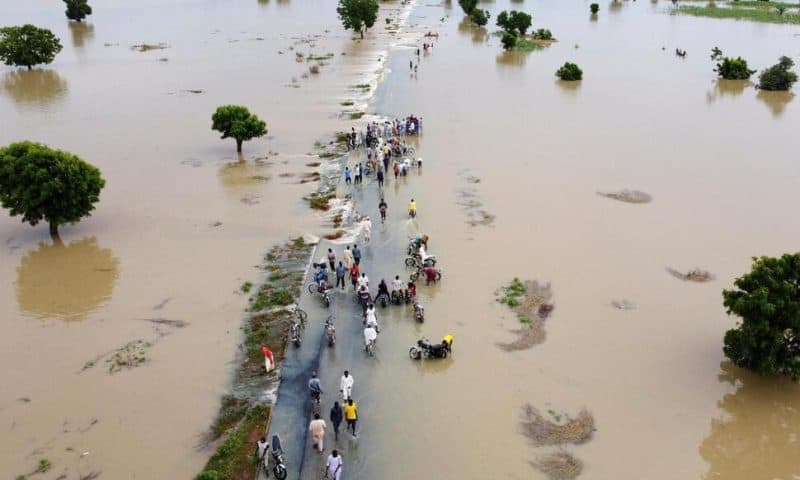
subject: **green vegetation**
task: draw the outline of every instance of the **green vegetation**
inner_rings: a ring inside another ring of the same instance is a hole
[[[471,15],[476,8],[479,0],[459,0],[459,4],[466,15]]]
[[[728,80],[747,80],[756,70],[750,70],[746,61],[740,57],[735,58],[729,57],[723,57],[722,51],[717,47],[713,47],[712,52],[711,59],[717,61],[714,71],[722,78]]]
[[[507,286],[501,287],[497,294],[499,298],[497,300],[498,302],[513,308],[519,305],[526,291],[524,284],[516,276]]]
[[[48,471],[52,468],[52,464],[48,459],[44,458],[39,460],[38,466],[36,472],[39,473],[44,473]]]
[[[563,66],[558,69],[555,74],[563,81],[577,81],[582,80],[582,70],[575,64],[570,62],[566,62]]]
[[[773,91],[789,91],[798,78],[797,74],[790,69],[794,66],[794,62],[788,57],[782,56],[777,64],[766,69],[760,73],[759,78],[758,88],[762,90]]]
[[[323,55],[309,54],[306,58],[307,61],[323,61],[328,60],[336,56],[332,53],[327,53]]]
[[[365,92],[370,90],[371,88],[372,87],[368,84],[357,84],[352,87],[355,89],[361,90]]]
[[[222,397],[220,410],[211,427],[206,436],[208,441],[216,440],[226,433],[240,421],[246,415],[249,403],[246,399],[235,397],[237,396],[227,394]]]
[[[788,376],[797,380],[800,376],[800,254],[784,254],[781,258],[767,257],[753,258],[752,270],[734,281],[735,290],[723,290],[723,303],[728,313],[741,317],[741,322],[733,329],[727,331],[724,338],[724,353],[734,364],[754,371],[763,376]]]
[[[30,142],[17,142],[0,149],[0,202],[4,208],[10,209],[10,216],[22,215],[22,221],[34,225],[43,220],[49,224],[51,236],[58,239],[58,226],[66,224],[75,223],[92,212],[105,183],[98,169],[70,153],[53,149],[41,144]]]
[[[362,118],[365,113],[366,112],[354,112],[350,114],[349,117],[352,120],[356,120]]]
[[[530,37],[517,37],[516,42],[514,49],[520,51],[529,51],[538,50],[543,48],[542,44],[534,39],[532,41]]]
[[[596,3],[592,3],[590,6],[590,10],[593,15],[596,15],[599,11],[599,5]]]
[[[248,281],[245,281],[240,288],[241,293],[249,293],[253,286],[252,282]]]
[[[682,14],[712,18],[746,20],[768,23],[785,24],[800,24],[800,13],[788,13],[784,14],[780,13],[776,10],[769,10],[761,8],[722,8],[714,6],[682,6],[671,10],[671,14]]]
[[[67,19],[80,22],[88,16],[92,14],[92,9],[86,0],[63,0],[67,7],[65,12]]]
[[[198,480],[209,480],[216,479],[221,480],[245,478],[250,478],[255,468],[253,464],[253,443],[249,440],[266,434],[266,428],[270,414],[270,407],[262,404],[256,404],[249,408],[241,421],[209,460],[202,472],[194,478]]]
[[[292,248],[297,249],[305,248],[307,246],[303,237],[299,236],[292,240],[291,244]]]
[[[766,9],[773,8],[782,8],[786,9],[791,8],[800,8],[800,4],[796,3],[777,2],[773,1],[761,0],[734,0],[733,3],[729,4],[732,8],[741,7],[766,8]]]
[[[345,30],[359,31],[362,40],[364,37],[364,30],[372,27],[376,20],[379,7],[377,0],[339,0],[337,12]]]
[[[517,42],[517,35],[507,32],[502,32],[501,42],[504,50],[508,51],[512,49],[516,46]]]
[[[471,12],[469,16],[471,21],[476,25],[481,27],[486,25],[490,17],[490,13],[486,10],[476,8]]]
[[[6,65],[27,67],[30,71],[34,65],[51,63],[62,49],[59,39],[49,30],[27,24],[22,26],[0,28],[0,58]]]
[[[345,101],[339,103],[341,104],[339,105],[347,107],[348,106],[353,106],[354,104],[354,102],[350,100]]]
[[[222,133],[221,139],[230,138],[235,138],[238,152],[242,152],[242,142],[250,139],[261,137],[267,134],[267,130],[266,123],[253,114],[244,106],[230,105],[218,107],[212,118],[212,129]]]
[[[329,203],[330,199],[334,198],[336,194],[332,193],[326,194],[314,193],[308,197],[309,202],[312,209],[327,211],[330,207]]]
[[[552,41],[554,39],[550,30],[548,29],[541,28],[536,30],[533,34],[533,38],[537,40]]]
[[[511,12],[503,11],[497,15],[496,24],[506,32],[511,33],[517,33],[523,36],[525,35],[532,22],[532,16],[524,12],[521,12],[514,10],[509,11]]]

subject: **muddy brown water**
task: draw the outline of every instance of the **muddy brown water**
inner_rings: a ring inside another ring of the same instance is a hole
[[[423,174],[386,189],[390,206],[400,209],[412,194],[419,203],[418,227],[399,223],[384,234],[395,238],[423,228],[445,269],[445,282],[423,293],[428,321],[420,328],[395,311],[377,366],[357,366],[368,442],[355,445],[359,478],[424,478],[434,469],[443,478],[545,478],[528,464],[541,454],[519,432],[520,408],[528,402],[543,411],[576,412],[587,406],[598,427],[593,440],[569,450],[584,462],[584,477],[770,479],[800,476],[798,386],[755,378],[723,363],[721,337],[734,323],[722,310],[720,290],[749,268],[750,256],[795,251],[799,226],[793,221],[798,168],[792,156],[798,115],[792,95],[770,95],[715,81],[708,53],[715,44],[761,69],[790,51],[796,27],[668,16],[665,2],[606,2],[594,22],[582,2],[529,1],[536,27],[548,27],[559,41],[546,49],[508,58],[501,54],[498,38],[464,29],[457,4],[419,5],[408,21],[442,35],[413,78],[408,72],[409,48],[394,48],[373,110],[387,115],[422,114],[425,128],[418,152],[426,160]],[[27,137],[75,152],[100,167],[109,182],[94,217],[63,231],[64,250],[52,250],[46,231],[1,216],[0,360],[3,364],[0,416],[4,429],[0,461],[11,474],[29,472],[41,457],[53,460],[55,473],[100,470],[110,478],[187,478],[200,469],[205,455],[193,449],[228,383],[245,298],[235,293],[268,245],[287,236],[320,231],[319,219],[297,199],[314,188],[279,174],[304,172],[313,140],[342,127],[339,102],[357,97],[349,88],[377,69],[380,39],[357,46],[340,30],[329,2],[145,1],[132,6],[120,1],[98,2],[88,29],[75,30],[44,0],[0,6],[1,17],[52,27],[66,47],[55,63],[28,77],[5,66],[0,72],[0,144]],[[547,322],[547,341],[528,351],[505,353],[494,344],[513,340],[514,317],[493,301],[492,291],[514,277],[548,279],[557,293],[558,307]],[[137,320],[155,316],[191,322],[156,343],[147,366],[109,376],[97,368],[77,374],[86,361],[135,339],[155,338],[151,323]],[[245,144],[244,164],[209,128],[211,111],[219,104],[243,102],[269,122],[270,137]],[[449,331],[457,337],[453,361],[409,365],[404,353],[420,333],[436,339]],[[490,226],[471,225],[458,193],[469,186],[494,220]],[[296,63],[292,45],[306,53],[337,53],[319,76],[303,79],[308,63]],[[703,266],[716,275],[709,283],[677,282],[663,266]],[[608,201],[594,192],[627,189],[651,193],[653,203],[637,205]],[[580,85],[559,85],[552,73],[568,59],[582,66],[585,80]],[[140,43],[167,43],[170,48],[140,53],[129,48]],[[608,302],[623,297],[636,304],[636,310],[617,311]],[[312,49],[294,43],[307,34],[323,35]],[[494,15],[511,4],[484,3]],[[685,60],[674,56],[676,46],[689,51]],[[257,164],[270,150],[280,154]]]

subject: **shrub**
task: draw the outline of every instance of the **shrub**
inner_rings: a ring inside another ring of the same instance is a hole
[[[481,26],[485,26],[488,22],[490,15],[488,11],[476,8],[470,15],[471,21],[476,25]]]
[[[552,32],[548,29],[546,29],[542,28],[535,31],[533,35],[535,39],[542,40],[553,40]]]
[[[556,71],[556,75],[562,80],[567,81],[577,81],[582,80],[582,71],[575,63],[567,62]]]
[[[501,39],[501,42],[504,50],[508,51],[514,48],[517,42],[517,37],[514,33],[504,32]]]
[[[592,3],[590,6],[590,10],[592,14],[596,15],[598,13],[599,9],[599,5],[596,3]]]
[[[789,57],[783,56],[779,58],[779,63],[768,68],[761,72],[759,76],[759,81],[758,88],[763,90],[774,91],[785,91],[791,89],[792,85],[797,81],[797,74],[790,70],[795,64]]]
[[[476,8],[479,0],[459,0],[459,4],[466,15],[470,15]]]
[[[749,79],[752,74],[756,72],[748,68],[747,61],[739,57],[735,58],[725,57],[719,62],[718,62],[714,70],[716,71],[721,78],[731,80],[744,80]]]

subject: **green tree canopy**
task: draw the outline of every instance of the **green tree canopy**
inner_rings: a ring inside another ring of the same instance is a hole
[[[53,149],[41,144],[30,142],[17,142],[0,149],[0,201],[3,207],[9,209],[11,216],[22,215],[22,221],[35,225],[43,220],[49,223],[51,236],[57,237],[59,225],[78,222],[82,218],[90,215],[105,183],[98,169],[70,153]]]
[[[490,13],[486,10],[475,8],[469,15],[470,20],[477,26],[484,26],[487,24],[490,17]]]
[[[459,4],[466,15],[471,15],[476,8],[477,8],[478,0],[459,0]]]
[[[595,3],[592,3],[590,6],[590,10],[593,15],[595,15],[598,13],[599,9],[599,4]]]
[[[364,30],[372,27],[375,23],[379,7],[377,0],[340,0],[336,11],[346,30],[351,30],[358,31],[362,39],[364,38]]]
[[[798,78],[796,73],[790,70],[795,64],[789,57],[783,56],[779,58],[779,63],[768,68],[761,72],[759,76],[759,81],[758,88],[763,90],[774,91],[785,91],[791,89],[792,85],[796,82]]]
[[[40,64],[49,64],[62,49],[59,39],[50,31],[30,24],[26,25],[0,28],[0,58],[6,65],[25,66],[30,70],[33,66]]]
[[[68,19],[80,22],[88,16],[92,14],[92,9],[87,0],[63,0],[67,6],[65,13]]]
[[[767,257],[753,258],[752,271],[734,280],[735,290],[723,290],[723,303],[728,313],[741,317],[741,322],[733,329],[726,331],[723,352],[734,364],[754,371],[764,376],[786,375],[795,379],[800,378],[800,304],[800,254],[785,254],[779,258]]]
[[[563,81],[577,81],[582,80],[582,70],[575,63],[567,62],[556,71],[556,75]]]
[[[507,32],[503,32],[501,39],[501,42],[504,50],[508,51],[512,49],[516,46],[517,40],[518,40],[516,34]]]
[[[222,133],[221,139],[230,138],[235,138],[237,145],[237,152],[242,152],[242,142],[266,135],[267,131],[266,123],[253,114],[244,106],[230,105],[218,107],[212,117],[212,129]]]
[[[718,73],[721,78],[729,80],[747,80],[755,71],[748,68],[747,61],[739,57],[735,58],[731,57],[723,57],[723,53],[717,46],[712,49],[711,59],[717,61],[714,71]]]
[[[509,11],[511,12],[503,11],[497,16],[496,23],[499,26],[505,31],[509,33],[513,33],[517,32],[521,35],[525,35],[532,22],[532,16],[524,12],[513,10]]]

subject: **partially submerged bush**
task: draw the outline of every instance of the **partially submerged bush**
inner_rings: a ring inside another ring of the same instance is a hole
[[[759,81],[758,88],[763,90],[774,91],[788,91],[797,80],[797,74],[790,70],[795,64],[789,57],[782,56],[777,64],[770,67],[761,72],[759,76]]]
[[[537,29],[533,34],[533,37],[538,40],[553,40],[552,32],[548,29],[540,28],[541,29]]]
[[[517,37],[514,33],[504,32],[501,39],[501,42],[504,50],[508,51],[512,49],[516,46],[517,42]]]
[[[598,13],[599,9],[599,4],[595,3],[592,3],[590,6],[590,10],[593,15],[595,15]]]
[[[577,81],[582,80],[582,71],[575,63],[567,62],[556,71],[556,75],[563,81]]]
[[[487,24],[490,17],[490,13],[486,10],[476,8],[470,15],[470,19],[475,25],[480,26],[484,26]]]
[[[723,57],[722,52],[718,47],[713,47],[711,56],[712,60],[717,60],[714,70],[722,78],[728,80],[747,80],[755,71],[748,68],[747,61],[740,57],[733,58],[731,57]]]

